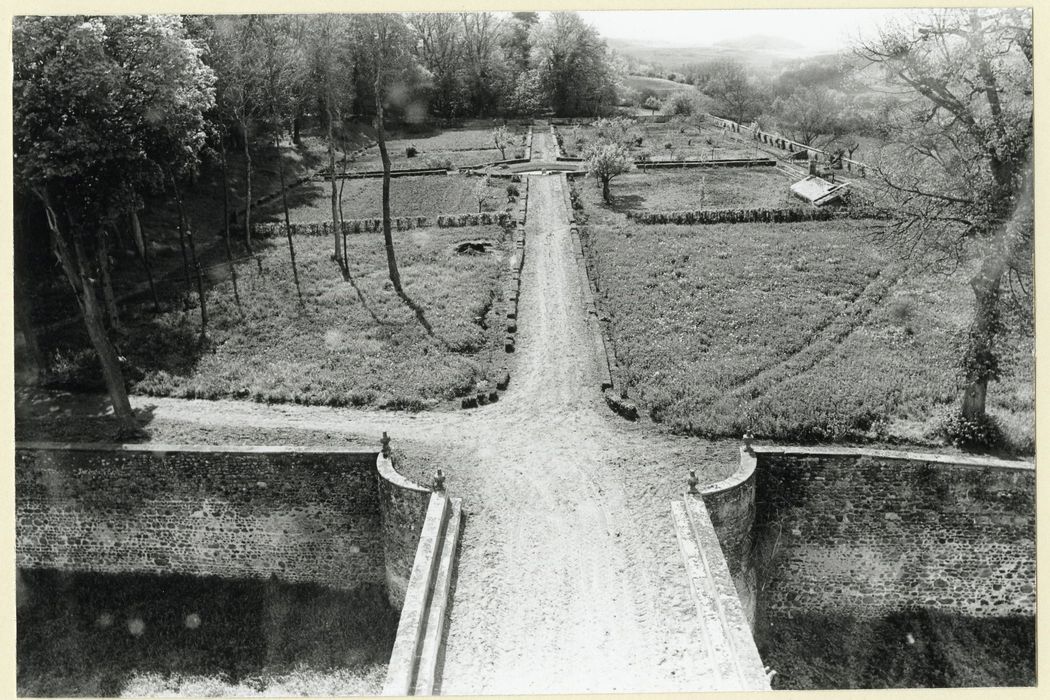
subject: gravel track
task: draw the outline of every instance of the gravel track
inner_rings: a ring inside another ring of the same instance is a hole
[[[134,397],[132,405],[151,411],[154,443],[195,430],[217,435],[226,427],[265,436],[290,431],[376,445],[383,430],[389,432],[395,444],[420,457],[401,465],[407,475],[422,481],[439,465],[447,472],[449,493],[462,498],[466,518],[451,605],[445,660],[438,688],[445,694],[568,692],[694,691],[712,688],[695,612],[673,530],[669,502],[684,490],[686,470],[696,469],[703,482],[718,480],[734,470],[736,444],[675,438],[616,417],[603,403],[599,383],[559,177],[530,175],[527,234],[521,292],[517,350],[510,364],[512,384],[498,403],[469,411],[411,414],[320,407]],[[535,153],[549,154],[548,134],[535,130]]]

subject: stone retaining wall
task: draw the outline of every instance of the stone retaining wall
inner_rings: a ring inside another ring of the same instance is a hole
[[[796,612],[846,612],[854,615],[875,616],[914,606],[978,617],[1035,614],[1035,475],[1033,465],[1023,462],[848,448],[789,448],[755,447],[753,456],[743,452],[739,471],[727,480],[702,490],[745,608],[753,581],[757,584],[757,608],[781,615]]]
[[[414,552],[412,537],[423,523],[417,502],[429,493],[401,478],[390,468],[377,474],[377,453],[310,448],[284,448],[23,444],[16,446],[16,566],[119,573],[138,572],[256,578],[276,577],[287,582],[308,582],[349,590],[366,583],[387,585],[392,602],[399,604]]]
[[[487,225],[514,226],[514,218],[509,211],[449,214],[432,217],[419,216],[415,217],[396,217],[391,220],[391,229],[400,231],[431,227],[444,228],[451,228]],[[382,231],[382,218],[376,218],[343,220],[342,233],[348,234],[369,233]],[[291,223],[290,228],[293,235],[318,236],[330,236],[332,231],[332,221]],[[278,237],[285,235],[285,224],[281,222],[268,222],[253,225],[253,233],[257,238]]]
[[[879,219],[884,220],[893,218],[893,213],[886,209],[867,207],[828,208],[806,207],[795,208],[762,208],[710,209],[679,211],[655,211],[633,210],[627,212],[628,219],[636,223],[649,225],[672,224],[688,225],[697,224],[745,223],[786,223],[804,221],[822,221],[836,219]]]

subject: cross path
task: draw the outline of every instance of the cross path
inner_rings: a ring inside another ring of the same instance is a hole
[[[517,352],[512,356],[510,387],[498,403],[463,412],[400,415],[387,412],[295,406],[271,407],[228,401],[206,403],[153,398],[134,400],[152,407],[154,418],[274,427],[298,427],[376,437],[386,429],[397,440],[421,441],[439,448],[450,491],[462,500],[465,518],[458,568],[451,596],[443,665],[437,670],[434,691],[445,694],[492,694],[769,689],[752,643],[743,651],[726,633],[724,603],[734,592],[711,588],[712,573],[726,563],[714,537],[680,538],[675,532],[701,533],[710,526],[702,501],[695,499],[672,513],[668,503],[684,491],[686,470],[668,466],[688,452],[690,467],[713,461],[704,443],[658,435],[616,417],[604,404],[592,331],[585,310],[586,283],[574,250],[564,196],[565,174],[529,175],[526,248],[518,310]],[[538,129],[532,147],[540,162],[554,161],[549,135]],[[637,487],[640,481],[663,484],[663,491]]]

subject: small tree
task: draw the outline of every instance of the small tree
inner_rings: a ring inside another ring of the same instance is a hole
[[[506,148],[513,144],[513,134],[505,125],[501,125],[492,131],[493,140],[497,149],[501,151],[501,159],[506,160]]]
[[[650,96],[645,99],[643,105],[645,108],[650,110],[654,114],[661,108],[662,104],[660,100],[655,96]]]
[[[601,184],[603,200],[608,204],[611,200],[609,185],[611,180],[618,175],[628,172],[633,169],[633,163],[627,148],[620,143],[604,142],[597,144],[590,149],[587,156],[587,160],[590,171]]]
[[[478,213],[482,212],[485,204],[491,199],[492,191],[490,187],[490,177],[486,175],[480,179],[474,189],[473,193],[478,205]]]

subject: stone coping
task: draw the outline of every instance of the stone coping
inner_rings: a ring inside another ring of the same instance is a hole
[[[421,493],[430,493],[431,489],[422,486],[409,479],[398,472],[395,467],[392,460],[388,457],[384,457],[382,453],[377,454],[377,470],[380,477],[400,488]]]
[[[935,463],[959,467],[1008,469],[1034,472],[1035,466],[1033,462],[966,455],[952,455],[878,449],[826,446],[822,447],[792,446],[765,446],[753,445],[750,453],[745,446],[740,446],[740,460],[738,468],[729,476],[717,482],[699,488],[701,495],[710,496],[737,487],[752,477],[757,466],[757,454],[776,455],[846,457],[865,457],[905,461]]]
[[[15,443],[16,450],[90,451],[139,452],[165,453],[172,452],[247,454],[330,454],[363,455],[378,454],[373,450],[355,450],[342,447],[314,446],[277,446],[174,444],[151,443],[137,444],[109,443],[69,443],[37,441]]]

